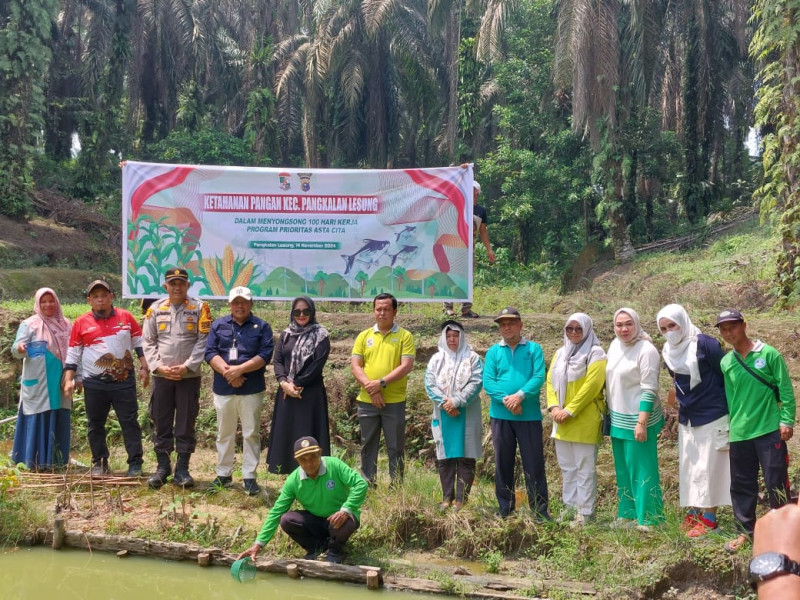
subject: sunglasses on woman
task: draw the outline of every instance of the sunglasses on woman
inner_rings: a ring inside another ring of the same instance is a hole
[[[566,333],[570,334],[575,333],[581,333],[583,332],[582,327],[578,326],[579,327],[566,326],[565,329]]]
[[[296,317],[303,316],[311,316],[312,312],[311,309],[305,308],[307,309],[293,309],[292,312],[292,316]]]

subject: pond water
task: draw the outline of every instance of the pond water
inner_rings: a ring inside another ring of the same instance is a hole
[[[214,567],[202,568],[191,562],[176,562],[140,557],[118,558],[113,553],[66,550],[55,551],[48,548],[20,548],[16,549],[0,549],[0,596],[5,599],[112,600],[177,600],[191,598],[197,600],[253,600],[378,600],[379,596],[382,600],[412,598],[408,594],[386,591],[372,591],[363,586],[312,579],[293,580],[284,575],[259,572],[252,582],[240,583],[232,578],[229,567]],[[433,597],[414,594],[414,600]]]

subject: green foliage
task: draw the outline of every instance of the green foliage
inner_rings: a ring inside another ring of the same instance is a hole
[[[782,253],[778,260],[777,275],[781,302],[785,304],[796,303],[800,297],[800,265],[797,261],[800,239],[800,150],[795,141],[800,135],[800,98],[794,73],[798,67],[798,48],[800,44],[800,32],[796,26],[785,25],[797,23],[800,7],[799,1],[758,0],[754,5],[753,14],[757,27],[750,48],[751,55],[762,62],[755,121],[766,133],[762,142],[763,154],[764,182],[754,195],[760,200],[763,218],[780,217],[780,224]]]
[[[0,10],[0,105],[0,213],[13,217],[22,217],[32,208],[30,198],[33,191],[33,163],[44,122],[45,98],[44,91],[46,83],[45,76],[52,56],[47,44],[51,23],[58,9],[58,0],[8,0],[5,7]]]
[[[266,156],[260,160],[254,156],[247,143],[239,137],[211,128],[202,128],[197,130],[179,129],[174,130],[164,139],[148,147],[142,154],[143,159],[172,163],[211,165],[264,166],[268,164]]]

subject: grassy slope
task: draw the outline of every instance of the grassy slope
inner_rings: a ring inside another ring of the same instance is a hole
[[[723,536],[690,541],[677,530],[682,516],[678,508],[676,438],[667,431],[660,442],[661,472],[669,523],[649,536],[607,528],[614,516],[616,502],[610,443],[600,447],[598,521],[578,532],[558,524],[535,525],[526,508],[505,522],[494,517],[495,502],[491,480],[491,443],[486,438],[487,460],[478,466],[482,475],[464,512],[442,515],[434,509],[439,498],[438,479],[430,463],[433,453],[429,437],[429,405],[421,385],[426,361],[435,350],[440,311],[437,305],[414,305],[412,312],[402,308],[399,320],[416,334],[419,349],[417,365],[409,386],[409,469],[404,487],[394,491],[383,485],[369,496],[353,546],[358,563],[376,559],[416,575],[429,571],[433,555],[456,561],[475,560],[509,574],[594,582],[604,598],[654,597],[713,598],[720,592],[747,594],[741,580],[746,555],[730,557],[722,551]],[[598,334],[605,343],[612,339],[611,316],[619,306],[632,306],[640,312],[645,328],[654,333],[654,315],[663,304],[676,301],[685,304],[697,325],[709,333],[714,313],[728,304],[743,308],[752,332],[784,351],[792,375],[800,376],[796,345],[796,314],[770,312],[769,278],[773,271],[775,239],[767,230],[750,227],[694,251],[646,256],[597,277],[591,289],[562,296],[537,287],[476,289],[476,309],[489,315],[508,303],[522,308],[528,335],[543,345],[548,360],[560,342],[564,316],[581,309],[594,317]],[[267,477],[267,499],[251,499],[238,492],[205,493],[205,484],[213,478],[214,412],[206,395],[200,419],[202,449],[194,461],[199,490],[182,497],[169,487],[155,494],[145,489],[125,490],[126,512],[120,512],[113,503],[96,499],[93,511],[85,497],[76,496],[69,514],[73,527],[187,541],[238,549],[249,545],[281,483],[277,478]],[[356,389],[346,367],[353,338],[371,322],[366,308],[329,303],[321,320],[330,329],[334,343],[327,378],[337,452],[356,462],[357,424],[352,417],[352,400]],[[7,349],[19,318],[27,315],[27,302],[0,305],[0,372],[12,372],[16,366],[8,363]],[[25,525],[29,527],[49,521],[53,495],[23,488],[12,497],[25,499]],[[489,318],[467,323],[472,344],[481,355],[498,337]],[[547,463],[553,515],[559,513],[560,479],[551,444],[546,440]],[[256,311],[279,329],[286,320],[286,307],[266,304]],[[76,457],[87,462],[81,409],[74,414]],[[270,545],[270,552],[293,555],[297,551],[281,537]],[[730,509],[721,510],[721,523],[725,537],[734,530]],[[270,395],[263,417],[267,428],[274,385],[268,376]],[[121,471],[125,456],[118,443],[113,462]],[[440,566],[434,577],[447,581],[453,570]],[[67,306],[68,314],[80,314],[83,305]],[[789,443],[793,459],[799,454],[796,440]],[[6,425],[0,436],[7,438],[13,433]],[[662,378],[662,391],[667,389],[668,379]],[[410,559],[396,561],[404,552]],[[793,483],[799,475],[792,467]]]

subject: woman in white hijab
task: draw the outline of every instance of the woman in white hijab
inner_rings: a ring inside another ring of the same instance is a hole
[[[658,391],[660,357],[648,334],[642,330],[638,314],[632,308],[621,308],[614,313],[614,329],[616,338],[611,344],[607,354],[606,393],[611,419],[611,436],[617,481],[618,515],[616,526],[635,526],[641,531],[649,531],[652,525],[660,524],[664,519],[662,493],[659,476],[657,450],[657,436],[664,422]]]
[[[575,313],[567,319],[564,329],[563,346],[556,351],[547,378],[547,406],[553,420],[552,436],[555,440],[556,455],[562,474],[562,498],[565,508],[561,521],[574,518],[573,525],[580,526],[591,520],[594,515],[597,482],[596,463],[598,445],[602,440],[602,419],[607,409],[603,396],[606,373],[606,356],[594,332],[592,319],[584,313]]]
[[[703,334],[691,321],[683,306],[671,303],[660,310],[656,318],[659,329],[666,339],[662,352],[663,359],[673,381],[674,393],[669,398],[677,400],[678,410],[680,505],[689,509],[682,525],[689,537],[700,537],[717,528],[716,514],[718,506],[730,504],[729,422],[728,409],[720,363],[725,353],[716,338]]]
[[[483,364],[480,358],[468,344],[464,330],[457,321],[449,320],[442,324],[442,331],[438,345],[439,350],[429,361],[425,378],[426,392],[434,404],[431,426],[436,448],[437,464],[443,491],[442,509],[452,506],[458,511],[466,500],[475,475],[476,460],[482,456],[482,416],[479,395],[482,385]]]

